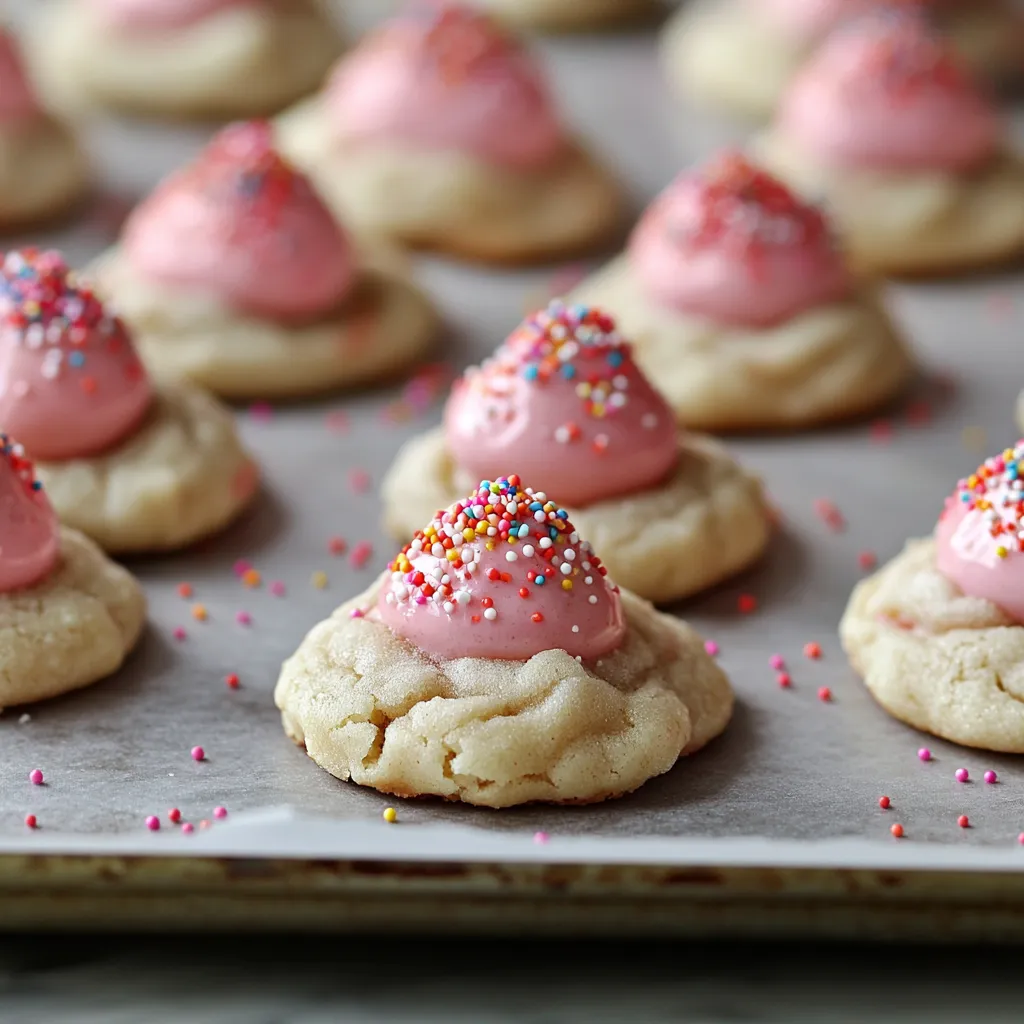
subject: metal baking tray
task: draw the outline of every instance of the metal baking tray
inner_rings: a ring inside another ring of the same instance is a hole
[[[381,528],[375,486],[403,440],[439,420],[445,372],[421,373],[409,384],[307,404],[238,409],[241,430],[265,467],[266,487],[250,516],[200,550],[130,565],[146,583],[152,623],[137,653],[116,677],[69,697],[0,715],[0,926],[8,928],[292,927],[305,929],[600,933],[779,934],[1016,938],[1024,933],[1024,767],[1018,759],[972,752],[921,735],[891,719],[874,704],[841,655],[835,629],[865,551],[887,559],[910,537],[928,532],[954,479],[1018,436],[1012,411],[1024,377],[1017,352],[1024,292],[1019,273],[949,283],[892,287],[892,307],[918,351],[924,373],[911,399],[874,422],[802,434],[732,439],[735,454],[763,475],[780,515],[780,531],[763,563],[737,580],[675,609],[717,642],[739,698],[735,719],[722,739],[626,799],[588,808],[529,807],[499,813],[427,800],[397,803],[398,823],[381,821],[388,798],[330,778],[284,737],[271,697],[279,666],[315,622],[364,587],[393,551]],[[569,119],[627,182],[638,209],[681,168],[738,136],[735,129],[679,107],[663,89],[650,31],[541,41]],[[533,307],[570,285],[585,266],[499,272],[423,258],[416,268],[448,322],[436,356],[452,373],[483,356]],[[198,151],[209,131],[99,120],[88,128],[101,188],[90,210],[70,229],[30,240],[63,247],[73,261],[87,261],[114,238],[121,215],[163,174]],[[149,833],[143,819],[178,806],[189,820],[209,819],[216,804],[228,807],[229,817],[188,837],[167,826]],[[390,5],[349,3],[350,22],[363,26]],[[768,660],[777,652],[786,658],[794,686],[780,690]],[[177,591],[187,581],[209,616],[199,623]],[[263,585],[249,590],[234,572],[239,559],[259,570]],[[361,542],[373,547],[361,569],[351,555]],[[348,541],[343,557],[328,551],[332,536]],[[738,611],[743,594],[756,596],[756,612]],[[26,774],[39,766],[47,785],[30,786]],[[803,657],[807,642],[821,644],[820,660]],[[915,754],[926,743],[935,759],[923,765]],[[988,767],[999,772],[996,786],[979,781]],[[197,743],[208,752],[204,764],[189,758]],[[907,830],[900,842],[888,833],[896,820]],[[40,821],[34,832],[22,825],[29,811]],[[240,676],[238,691],[224,685],[228,673]],[[974,781],[954,781],[962,765]]]

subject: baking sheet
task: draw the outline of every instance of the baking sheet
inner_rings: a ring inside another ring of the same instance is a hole
[[[309,627],[366,585],[394,551],[379,527],[374,487],[403,440],[439,420],[441,398],[405,422],[395,416],[410,403],[401,386],[311,404],[239,411],[241,431],[264,465],[266,489],[250,516],[198,552],[130,564],[147,586],[152,622],[141,647],[118,676],[75,695],[0,715],[0,854],[43,852],[413,860],[844,865],[1017,870],[1024,862],[1015,838],[1024,828],[1024,769],[1017,759],[962,750],[904,728],[877,708],[844,662],[835,628],[867,549],[884,561],[909,537],[928,532],[951,485],[986,453],[1017,439],[1012,409],[1022,381],[1019,338],[1024,290],[1018,273],[951,284],[892,288],[893,309],[917,348],[926,373],[912,399],[878,424],[864,424],[790,437],[749,437],[730,442],[737,456],[763,475],[782,516],[782,529],[763,564],[727,586],[675,609],[717,642],[739,698],[734,721],[721,741],[624,800],[585,809],[531,807],[497,812],[427,801],[401,802],[397,827],[380,823],[381,810],[395,801],[330,778],[284,737],[271,696],[278,669]],[[612,37],[570,38],[541,42],[569,118],[626,179],[639,208],[684,165],[739,137],[735,129],[678,108],[662,89],[651,32]],[[438,356],[455,370],[487,354],[531,308],[578,269],[549,267],[521,273],[493,272],[423,258],[417,270],[448,320]],[[120,215],[164,173],[198,151],[208,132],[108,121],[90,127],[103,193],[81,222],[65,232],[32,240],[63,246],[72,261],[88,260],[114,238]],[[216,804],[229,808],[229,820],[191,837],[145,831],[144,818],[178,806],[191,821],[209,817]],[[362,570],[327,550],[331,536],[373,544],[373,555]],[[780,691],[768,661],[774,652],[786,657],[795,685]],[[232,571],[241,558],[260,570],[263,586],[247,590]],[[189,582],[210,619],[196,623],[176,587]],[[365,24],[394,5],[350,3],[352,22]],[[832,502],[848,524],[834,533],[815,506]],[[740,615],[738,595],[756,595],[758,611]],[[820,643],[824,656],[813,662],[800,653],[808,641]],[[907,838],[897,844],[887,831],[894,820],[904,824]],[[38,766],[47,785],[31,787],[26,774]],[[365,469],[374,485],[361,492],[354,478]],[[975,781],[959,785],[952,774],[963,765]],[[21,821],[31,811],[42,827],[29,833]],[[980,782],[987,768],[998,770],[999,785]],[[242,686],[231,692],[222,679],[237,672]],[[199,765],[189,755],[198,743],[209,758]],[[922,744],[934,751],[929,765],[916,759]],[[320,570],[330,581],[321,591],[310,580]],[[287,595],[273,596],[268,583],[283,581]],[[876,806],[883,792],[893,799],[888,813]],[[253,617],[248,628],[235,622],[239,610]],[[820,686],[832,688],[832,702],[818,700]],[[971,829],[957,827],[959,814],[969,814]]]

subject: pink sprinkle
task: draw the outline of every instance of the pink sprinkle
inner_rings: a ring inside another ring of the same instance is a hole
[[[791,677],[787,672],[782,672],[777,675],[776,680],[780,688],[789,688],[792,683]]]
[[[876,567],[878,560],[877,556],[874,552],[865,550],[858,555],[858,562],[861,569],[865,571],[869,571]]]
[[[173,631],[173,636],[175,640],[179,641],[183,641],[187,638],[187,634],[184,628],[178,625]]]
[[[358,608],[354,608],[350,614],[350,618],[356,619],[364,617],[364,611]]]
[[[192,823],[186,822],[181,826],[181,830],[183,834],[192,834],[194,830],[194,827]]]
[[[252,622],[251,614],[243,610],[239,610],[236,614],[235,618],[237,623],[242,626],[249,626]]]
[[[24,819],[25,826],[31,829],[35,829],[37,826],[37,819],[36,815],[32,814],[27,814]]]
[[[332,431],[340,433],[345,432],[349,429],[349,418],[346,412],[342,410],[334,410],[326,414],[325,421],[328,429]]]
[[[29,774],[29,780],[34,785],[42,785],[44,780],[43,772],[38,769],[33,769]]]
[[[200,830],[207,829],[210,825],[209,819],[202,819],[199,823]]]
[[[286,593],[286,589],[285,585],[282,581],[276,580],[278,581],[272,581],[269,586],[269,590],[272,595],[276,597],[284,597]]]
[[[152,815],[145,818],[145,826],[151,831],[156,831],[160,829],[160,821],[158,817]]]
[[[886,420],[878,420],[871,424],[870,435],[873,442],[880,443],[887,443],[892,440],[893,432],[893,428],[891,423]]]
[[[169,821],[174,824],[178,824],[181,820],[182,815],[180,809],[176,808],[173,808],[168,811],[167,816]]]
[[[712,640],[706,640],[704,644],[704,648],[707,654],[712,657],[716,656],[719,652],[720,649],[718,644]]]
[[[770,659],[769,663],[771,668],[775,670],[780,671],[785,668],[785,662],[783,656],[780,654],[773,654]]]
[[[917,753],[919,760],[923,762],[929,762],[932,758],[932,754],[928,748],[920,748]]]
[[[970,823],[967,815],[960,815],[958,818],[958,823],[959,827],[964,828],[968,828]]]
[[[846,526],[846,522],[839,509],[832,501],[825,499],[815,499],[814,504],[814,510],[816,514],[832,532],[842,532]]]
[[[213,813],[214,818],[221,820],[227,817],[228,813],[226,808],[222,806],[218,806],[214,808]]]
[[[992,770],[987,770],[984,774],[983,778],[985,783],[989,784],[993,784],[997,782],[998,778],[996,772]]]
[[[202,746],[194,746],[191,751],[191,756],[193,760],[199,762],[205,760],[205,752]]]
[[[966,783],[969,779],[969,771],[965,768],[960,768],[956,770],[955,775],[956,780],[961,783]]]
[[[824,686],[819,688],[818,693],[818,699],[823,702],[830,702],[832,699],[832,693],[829,687]]]
[[[360,541],[353,549],[350,557],[350,561],[353,567],[357,569],[362,569],[370,559],[373,553],[372,545],[367,541]]]
[[[350,485],[355,492],[359,493],[363,493],[368,490],[372,481],[369,473],[365,469],[357,468],[350,471],[349,478]]]
[[[545,844],[549,841],[549,834],[543,831],[539,831],[534,834],[533,839],[535,843],[540,845]]]
[[[272,418],[274,409],[269,403],[260,401],[252,403],[249,407],[249,415],[254,419],[265,422]]]
[[[244,559],[240,559],[235,562],[233,566],[233,572],[238,577],[244,576],[252,567],[251,563]]]
[[[331,538],[328,543],[328,548],[331,554],[336,556],[340,556],[346,553],[348,547],[347,543],[343,538],[335,536]]]

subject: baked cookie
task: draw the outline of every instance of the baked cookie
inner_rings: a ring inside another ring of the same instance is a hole
[[[760,557],[772,531],[761,483],[742,469],[721,446],[707,438],[678,432],[672,411],[636,366],[629,346],[616,331],[614,320],[599,310],[556,303],[525,321],[481,368],[472,368],[454,385],[441,428],[417,435],[403,448],[381,487],[385,521],[390,532],[406,541],[422,523],[472,488],[472,479],[495,479],[514,465],[566,508],[579,531],[604,553],[603,563],[617,583],[649,601],[666,602],[681,599],[731,576]]]
[[[615,316],[623,333],[632,339],[637,362],[666,397],[682,425],[713,431],[802,428],[870,412],[898,394],[912,376],[912,362],[873,289],[853,279],[820,211],[797,200],[784,186],[737,154],[723,154],[701,169],[683,174],[649,207],[634,231],[626,252],[577,288],[572,299],[584,303],[599,302]]]
[[[662,42],[662,61],[671,83],[681,95],[744,117],[766,119],[772,115],[793,79],[819,42],[830,32],[852,18],[887,7],[885,0],[699,0],[683,6],[666,27]],[[1024,60],[1024,20],[1011,3],[1000,0],[915,0],[974,72],[996,82],[1019,81]]]
[[[119,245],[92,268],[98,286],[131,325],[147,368],[160,380],[186,379],[229,398],[245,399],[305,396],[395,375],[421,359],[435,338],[438,322],[430,303],[405,275],[383,259],[383,248],[360,253],[305,179],[275,151],[269,126],[258,121],[225,128],[195,163],[172,175],[129,216]]]
[[[960,481],[945,506],[932,539],[909,542],[901,555],[855,589],[840,626],[841,639],[852,664],[878,702],[897,719],[965,746],[1024,754],[1024,534],[1022,484],[1024,477],[1024,440],[984,463],[972,476]]]
[[[21,439],[62,523],[85,533],[111,553],[178,549],[222,529],[248,505],[257,490],[258,468],[241,446],[232,414],[205,393],[180,384],[153,388],[136,353],[128,330],[69,269],[57,253],[9,252],[0,269],[0,424]]]
[[[56,108],[79,112],[97,106],[145,116],[178,119],[220,119],[273,114],[316,89],[343,48],[333,19],[319,0],[57,0],[42,12],[32,32],[32,59],[42,87]]]
[[[503,23],[515,29],[554,32],[567,32],[609,28],[639,21],[652,17],[665,9],[657,0],[475,0],[475,5],[487,11]]]
[[[59,527],[55,514],[21,447],[0,433],[0,708],[46,699],[90,684],[116,671],[139,638],[146,618],[146,599],[137,581],[124,569],[109,561],[95,544],[73,529]]]
[[[618,183],[566,132],[539,68],[514,37],[503,33],[487,16],[456,4],[439,3],[387,22],[338,65],[323,93],[278,119],[278,132],[283,151],[308,173],[344,222],[359,230],[388,237],[408,246],[430,249],[481,262],[512,264],[553,260],[595,248],[612,239],[624,222],[624,199]]]
[[[1019,256],[1024,250],[1024,162],[1007,150],[1000,115],[964,72],[946,43],[917,16],[889,16],[863,19],[832,35],[799,74],[788,91],[773,126],[755,144],[755,152],[767,167],[806,195],[826,198],[855,266],[870,272],[901,275],[925,275],[985,267]]]
[[[89,174],[86,158],[70,130],[43,109],[26,74],[18,44],[12,32],[0,26],[0,230],[10,230],[49,220],[68,212],[83,198],[88,188]]]
[[[734,703],[729,683],[691,628],[614,585],[590,545],[577,534],[563,509],[510,477],[482,485],[418,532],[371,588],[313,629],[283,668],[274,696],[287,733],[323,768],[337,777],[401,796],[437,796],[496,808],[531,802],[588,803],[621,796],[671,768],[679,756],[695,752],[725,728]]]

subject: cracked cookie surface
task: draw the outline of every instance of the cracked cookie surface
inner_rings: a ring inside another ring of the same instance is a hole
[[[623,795],[671,768],[680,755],[695,752],[726,728],[734,700],[727,677],[704,651],[703,641],[688,625],[660,613],[627,591],[621,595],[629,631],[623,646],[594,665],[582,665],[563,651],[544,651],[526,662],[469,658],[436,662],[370,616],[352,618],[352,612],[374,607],[382,580],[314,628],[283,667],[274,695],[286,733],[331,775],[400,796],[436,796],[489,807],[505,807],[528,802],[590,803]]]
[[[986,600],[965,595],[937,569],[935,541],[929,539],[910,541],[899,556],[855,588],[840,626],[841,640],[851,662],[877,701],[893,716],[917,728],[963,745],[1012,753],[1024,753],[1024,626],[1015,625],[997,606]]]

